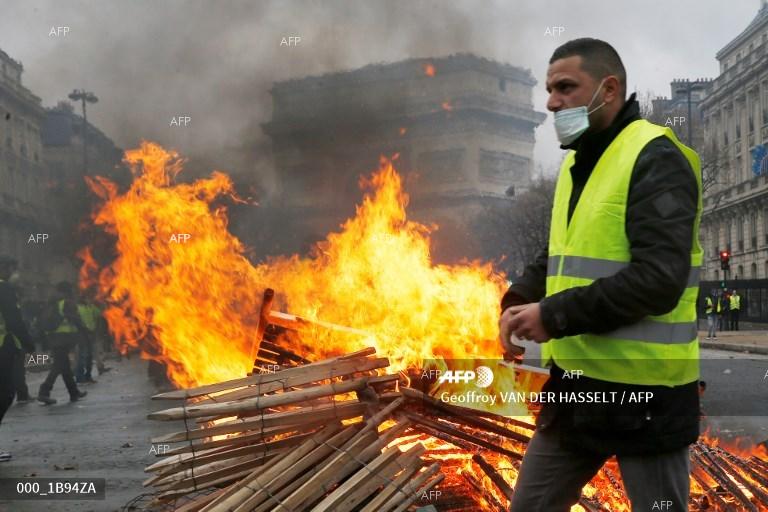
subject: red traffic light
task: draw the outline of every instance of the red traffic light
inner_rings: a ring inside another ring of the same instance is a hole
[[[731,254],[727,251],[721,251],[720,254],[720,259],[725,262],[729,261],[730,255]]]

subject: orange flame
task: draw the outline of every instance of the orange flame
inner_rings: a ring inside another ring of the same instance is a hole
[[[443,101],[441,105],[442,109],[449,112],[453,110],[454,108],[451,102],[449,101]]]
[[[433,64],[429,63],[424,63],[423,66],[424,73],[425,75],[430,77],[434,77],[436,73],[436,70]]]
[[[319,330],[302,338],[311,345],[307,354],[319,357],[372,345],[392,360],[394,369],[417,365],[424,359],[436,357],[457,358],[498,357],[498,304],[506,282],[489,264],[473,262],[452,266],[431,263],[428,227],[406,219],[407,196],[391,160],[382,158],[380,169],[369,178],[360,179],[366,193],[356,215],[315,247],[311,257],[281,257],[255,267],[246,259],[244,245],[227,231],[226,209],[218,205],[222,196],[235,197],[231,180],[220,171],[192,183],[174,183],[182,163],[177,154],[145,141],[139,149],[126,152],[125,160],[136,176],[129,190],[120,195],[115,185],[100,177],[89,183],[105,202],[93,220],[116,238],[117,258],[108,266],[99,269],[87,251],[83,251],[82,287],[97,281],[101,297],[109,306],[104,314],[113,333],[121,345],[140,347],[144,356],[167,363],[171,379],[182,387],[240,377],[253,366],[249,356],[263,290],[269,286],[277,291],[275,306],[304,317],[345,325],[371,333],[370,337]]]

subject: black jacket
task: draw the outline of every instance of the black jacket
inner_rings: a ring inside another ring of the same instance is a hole
[[[5,324],[6,335],[4,343],[8,343],[14,346],[13,335],[19,340],[24,350],[28,352],[34,352],[35,347],[22,318],[17,302],[18,301],[16,293],[12,285],[4,281],[0,280],[0,313]]]
[[[699,190],[694,174],[686,158],[668,138],[662,136],[651,141],[640,152],[631,175],[626,213],[626,233],[630,243],[631,261],[629,266],[612,276],[596,280],[588,286],[572,288],[545,298],[545,282],[548,253],[546,246],[502,298],[502,311],[512,305],[540,301],[542,321],[547,332],[554,338],[587,333],[604,333],[636,322],[647,316],[667,313],[675,307],[685,288],[690,270],[690,257]],[[538,419],[540,429],[559,424],[562,443],[583,449],[616,454],[663,452],[693,443],[698,436],[698,382],[672,388],[661,386],[629,386],[582,377],[577,380],[563,379],[562,369],[551,368],[547,391],[607,391],[652,390],[655,398],[650,405],[633,407],[613,405],[593,406],[550,404],[544,406]],[[619,132],[631,122],[640,118],[638,104],[633,93],[610,126],[601,132],[585,134],[570,146],[562,149],[576,149],[575,161],[570,170],[574,182],[568,215],[569,221],[597,161]]]

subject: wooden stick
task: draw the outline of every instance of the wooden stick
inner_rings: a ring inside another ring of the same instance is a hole
[[[268,318],[274,298],[274,290],[271,288],[266,288],[263,293],[263,300],[260,308],[259,319],[254,337],[252,343],[249,361],[253,361],[258,350],[269,322]],[[247,368],[246,371],[250,370],[252,368]]]
[[[530,437],[508,429],[478,416],[478,411],[447,404],[443,402],[412,388],[402,387],[401,391],[406,397],[423,402],[425,404],[446,413],[458,419],[459,422],[478,428],[518,441],[525,443],[530,442]]]
[[[389,483],[368,503],[359,512],[379,512],[382,508],[383,504],[388,500],[407,482],[412,478],[415,473],[419,471],[420,466],[413,466],[402,471],[393,481]],[[428,468],[428,471],[434,467],[434,472],[439,471],[439,465],[436,463]]]
[[[472,458],[473,461],[478,464],[499,490],[511,504],[513,493],[514,495],[514,490],[498,472],[480,454],[475,454]]]
[[[362,330],[318,320],[312,320],[283,312],[271,311],[269,314],[269,323],[294,330],[303,331],[311,329],[314,327],[319,327],[330,330],[371,338],[376,337],[372,333]]]
[[[206,464],[213,461],[231,459],[244,455],[266,456],[274,454],[284,453],[289,449],[302,442],[310,435],[314,435],[314,433],[306,433],[286,438],[281,439],[268,443],[242,446],[222,451],[207,454],[200,456],[193,456],[185,460],[164,469],[162,473],[174,472],[185,469]]]
[[[359,470],[333,492],[325,500],[335,504],[330,510],[337,512],[350,512],[379,488],[391,484],[393,479],[397,474],[412,468],[421,468],[420,456],[427,450],[421,443],[413,445],[407,452],[401,452],[395,460],[374,472],[370,466]]]
[[[466,433],[461,430],[445,424],[429,420],[419,415],[408,412],[403,412],[405,416],[414,422],[444,433],[476,445],[516,459],[522,459],[522,455],[518,453],[496,445],[485,440]]]
[[[497,512],[506,512],[507,509],[500,503],[496,497],[485,489],[480,481],[471,474],[465,471],[460,474],[476,491],[479,495],[480,498],[484,499],[491,508],[492,509]]]
[[[331,439],[336,439],[338,435],[349,436],[354,435],[354,429],[348,428],[341,430],[340,425],[336,424],[322,430],[317,436],[309,438],[298,447],[265,471],[254,471],[235,486],[231,492],[225,493],[204,508],[202,512],[221,512],[233,510],[247,498],[261,491],[265,486],[282,473],[296,467],[299,462],[317,449]],[[315,460],[314,456],[309,460]]]
[[[340,361],[328,367],[318,368],[308,372],[272,382],[250,386],[218,395],[204,398],[195,402],[195,406],[205,403],[221,403],[294,388],[316,382],[381,368],[387,367],[390,363],[387,358],[368,358],[361,360],[354,360]],[[371,385],[398,379],[397,376],[371,377]]]
[[[217,404],[194,406],[187,408],[174,408],[150,413],[147,418],[166,421],[209,416],[220,414],[235,414],[285,405],[293,404],[320,397],[341,394],[361,390],[367,386],[368,376],[348,381],[336,382],[315,387],[271,395],[261,396],[254,398]]]
[[[297,410],[277,413],[270,413],[247,419],[239,419],[206,428],[201,428],[164,435],[152,439],[152,443],[161,443],[178,442],[204,438],[212,436],[237,432],[253,431],[257,433],[265,432],[271,427],[290,425],[296,425],[308,420],[324,420],[349,419],[363,414],[366,409],[366,405],[356,401],[349,401],[315,407],[308,407]]]
[[[417,498],[444,480],[445,475],[440,473],[434,478],[428,482],[422,488],[421,486],[428,477],[426,471],[421,474],[412,482],[406,484],[407,492],[405,489],[393,497],[393,505],[388,502],[381,508],[382,512],[387,511],[394,506],[396,512],[405,512]],[[403,499],[403,493],[406,497]]]
[[[362,359],[375,354],[375,348],[371,347],[365,349],[340,356],[323,360],[309,364],[285,369],[274,373],[261,373],[242,378],[191,388],[171,391],[154,395],[151,399],[184,399],[229,390],[246,386],[263,384],[291,377],[297,374],[303,374],[307,371],[334,365],[340,361],[352,359]]]
[[[376,435],[373,431],[341,447],[341,451],[333,454],[329,462],[317,471],[306,483],[285,499],[275,510],[286,511],[301,510],[303,506],[312,502],[327,492],[326,490],[347,476],[352,471],[347,469],[351,461],[356,467],[358,464],[355,459],[365,461],[369,460],[365,453],[366,449],[376,445]]]

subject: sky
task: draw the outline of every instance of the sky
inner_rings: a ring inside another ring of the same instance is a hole
[[[756,15],[762,0],[410,0],[251,0],[247,1],[117,0],[66,1],[3,0],[3,14],[0,18],[0,48],[24,65],[23,83],[42,99],[44,106],[53,106],[75,88],[91,89],[101,100],[89,108],[89,119],[123,148],[135,147],[144,137],[177,149],[183,154],[204,157],[217,168],[238,167],[269,183],[268,139],[259,127],[271,117],[270,86],[277,81],[417,57],[437,57],[465,51],[529,69],[538,82],[533,95],[535,109],[546,113],[544,84],[548,60],[555,47],[570,39],[588,36],[606,40],[618,50],[627,70],[628,90],[669,96],[669,82],[674,78],[717,77],[719,67],[714,54],[740,33]],[[535,164],[553,173],[562,157],[549,117],[536,131]],[[192,124],[184,129],[168,126],[172,115],[191,115]],[[282,37],[301,36],[298,47],[280,47]],[[66,37],[49,37],[50,27],[69,26]],[[565,27],[559,38],[547,34],[547,27]]]

